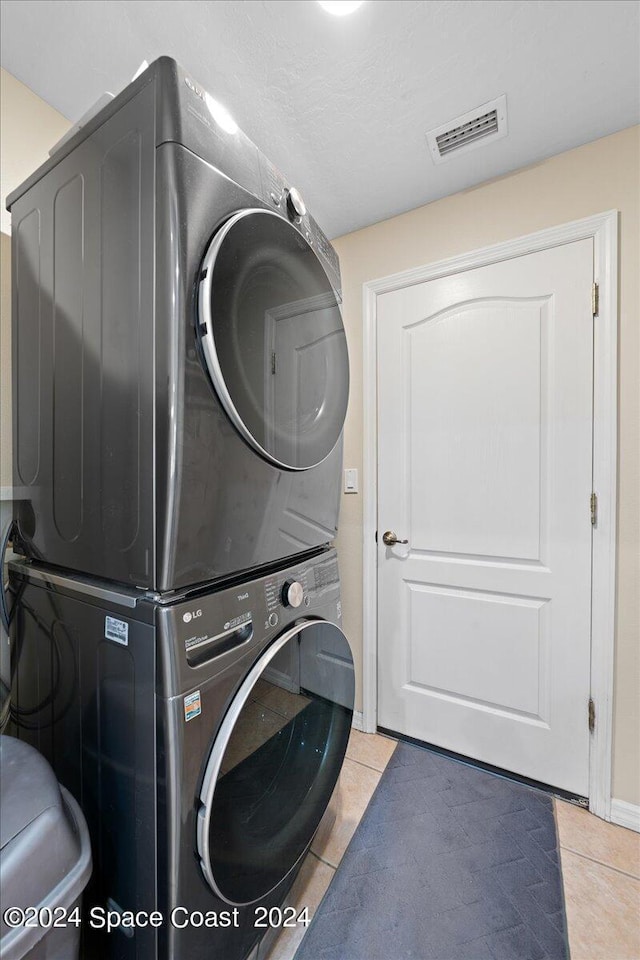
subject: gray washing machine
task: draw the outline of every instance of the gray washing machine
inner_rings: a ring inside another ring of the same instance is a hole
[[[309,560],[267,572],[258,579],[231,583],[217,592],[195,591],[165,603],[132,589],[115,589],[108,583],[60,575],[29,561],[13,562],[10,569],[16,659],[10,732],[37,747],[51,763],[59,780],[79,801],[89,824],[95,871],[84,898],[83,953],[85,960],[211,960],[242,960],[257,953],[261,939],[279,915],[267,911],[282,905],[330,800],[342,764],[351,727],[354,692],[353,660],[343,632],[336,551],[326,548]],[[108,934],[100,925],[108,910],[125,922],[127,912],[161,913],[160,925],[118,926]],[[209,927],[200,920],[214,912],[221,925]]]
[[[349,385],[347,348],[342,316],[338,257],[296,191],[199,85],[171,59],[161,58],[115,98],[7,199],[13,223],[14,476],[18,551],[50,565],[162,592],[211,581],[311,550],[334,539],[338,519],[343,428]]]

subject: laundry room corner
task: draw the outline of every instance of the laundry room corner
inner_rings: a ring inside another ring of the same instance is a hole
[[[640,960],[640,0],[253,0],[186,3],[175,0],[0,0],[0,958],[19,960]]]

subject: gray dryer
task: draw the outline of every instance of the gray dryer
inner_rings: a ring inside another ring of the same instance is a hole
[[[199,85],[172,60],[162,57],[104,108],[7,199],[13,222],[14,464],[16,549],[45,563],[161,592],[218,579],[313,549],[333,539],[337,531],[343,430],[349,382],[346,340],[342,320],[339,264],[335,251],[305,207],[299,194]]]

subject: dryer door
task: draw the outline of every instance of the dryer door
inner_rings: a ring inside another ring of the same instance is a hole
[[[347,407],[349,378],[346,338],[337,296],[317,256],[302,235],[282,217],[265,209],[248,209],[233,215],[213,237],[202,263],[198,289],[198,335],[206,365],[217,394],[236,428],[257,452],[279,467],[300,471],[315,466],[331,453],[341,434]]]
[[[342,631],[328,621],[303,621],[285,632],[262,655],[243,682],[224,719],[210,753],[200,793],[197,835],[197,847],[203,873],[214,892],[229,905],[245,905],[263,899],[293,870],[305,854],[329,802],[342,765],[351,728],[354,693],[354,670],[350,647]]]

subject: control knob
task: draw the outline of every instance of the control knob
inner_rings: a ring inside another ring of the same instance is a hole
[[[300,222],[301,218],[305,216],[306,212],[306,207],[304,202],[297,189],[291,187],[286,193],[286,204],[289,217],[296,222]]]
[[[285,606],[290,606],[296,608],[300,606],[303,600],[304,592],[302,584],[297,581],[287,581],[283,584],[282,591],[282,601]]]

